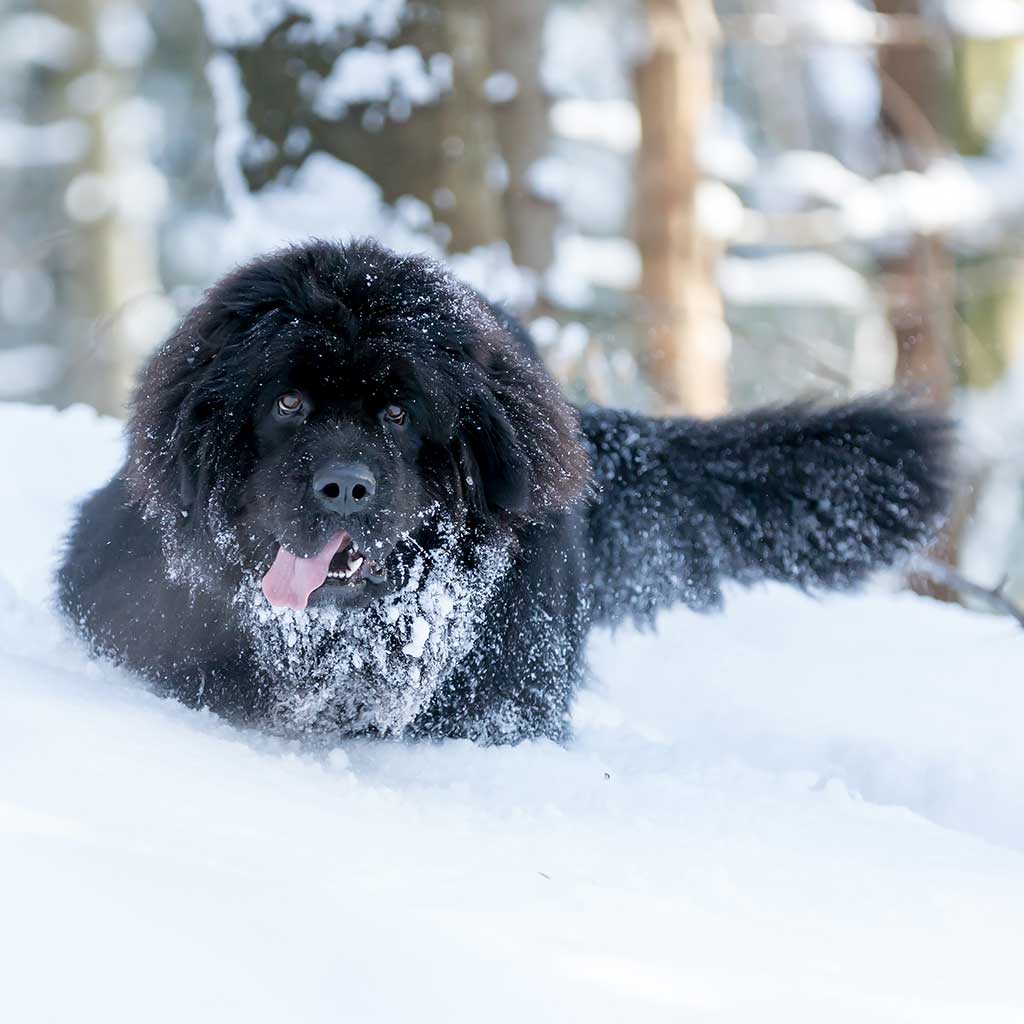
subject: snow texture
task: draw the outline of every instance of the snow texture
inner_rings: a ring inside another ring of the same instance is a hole
[[[601,635],[592,640],[593,685],[578,700],[572,745],[532,742],[509,748],[362,741],[312,747],[246,732],[149,694],[137,680],[87,659],[48,610],[51,568],[74,501],[108,478],[122,459],[117,424],[80,407],[64,411],[0,405],[5,552],[0,571],[0,907],[0,1019],[27,1024],[60,1019],[88,1022],[279,1021],[623,1021],[1016,1023],[1024,1014],[1018,950],[1024,907],[1024,749],[1019,741],[1024,640],[1015,624],[900,594],[815,601],[776,587],[731,594],[723,616],[664,615],[656,633]]]
[[[310,38],[320,41],[328,38],[342,28],[357,29],[376,38],[390,38],[398,32],[406,0],[345,0],[344,4],[333,0],[201,0],[200,4],[209,37],[217,46],[230,47],[252,46],[260,43],[273,28],[292,16],[307,22]]]
[[[365,46],[346,48],[336,60],[331,71],[318,88],[313,108],[320,117],[332,119],[344,116],[350,105],[398,100],[417,106],[433,103],[452,87],[452,60],[447,54],[434,54],[427,61],[416,47],[407,45],[389,49],[380,42],[371,42]]]

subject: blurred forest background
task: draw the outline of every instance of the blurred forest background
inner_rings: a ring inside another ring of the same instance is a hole
[[[936,555],[988,588],[1008,574],[1007,596],[1024,601],[1024,5],[1018,0],[393,0],[1,0],[0,34],[0,399],[89,404],[120,416],[136,366],[219,273],[256,252],[305,236],[375,235],[395,247],[446,256],[457,273],[525,318],[550,365],[577,398],[706,416],[767,401],[853,394],[896,385],[949,407],[964,424],[958,508]]]

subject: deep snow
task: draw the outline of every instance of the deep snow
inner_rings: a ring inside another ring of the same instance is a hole
[[[593,685],[577,702],[575,740],[566,750],[543,741],[510,748],[351,742],[338,749],[305,748],[241,731],[152,695],[124,673],[89,662],[48,610],[49,572],[73,502],[111,473],[119,458],[118,426],[87,411],[0,406],[4,555],[0,570],[0,962],[0,1021],[275,1021],[826,1021],[1019,1022],[1024,1016],[1019,950],[1024,932],[1024,634],[1011,622],[888,593],[815,601],[776,587],[732,593],[725,616],[667,615],[656,636],[624,631],[592,642]]]

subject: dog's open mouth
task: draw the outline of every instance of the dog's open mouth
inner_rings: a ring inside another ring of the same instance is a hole
[[[337,585],[352,586],[362,582],[383,583],[386,575],[385,569],[379,562],[372,559],[357,547],[350,537],[348,542],[341,547],[332,558],[329,564],[325,585]]]
[[[368,585],[382,585],[386,577],[381,558],[374,559],[358,548],[350,534],[344,530],[330,539],[318,553],[309,557],[297,556],[280,545],[272,565],[263,578],[262,587],[264,594],[271,605],[299,610],[305,609],[312,594],[322,588],[340,588],[361,589]]]

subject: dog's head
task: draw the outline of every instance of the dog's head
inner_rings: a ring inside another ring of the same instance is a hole
[[[270,254],[237,270],[213,288],[155,355],[142,374],[129,427],[128,483],[133,493],[160,522],[169,558],[193,582],[234,585],[246,575],[259,575],[269,602],[300,609],[308,603],[366,604],[401,584],[394,567],[396,548],[437,544],[437,518],[483,538],[497,531],[509,532],[568,506],[582,494],[588,474],[575,415],[544,368],[499,322],[480,298],[426,258],[399,256],[367,241],[343,245],[315,242]]]

